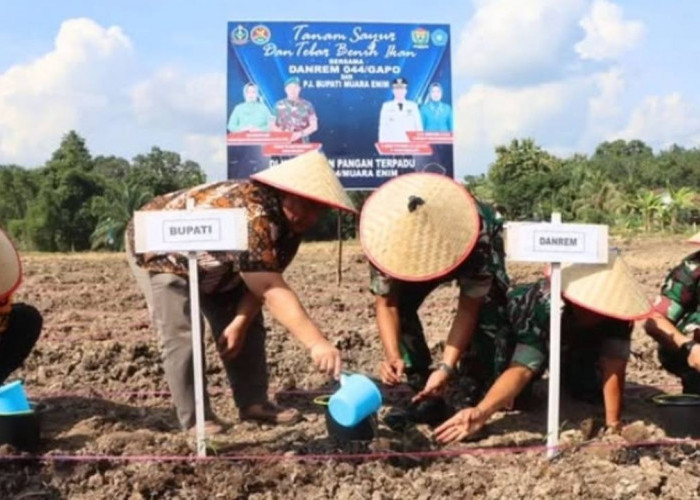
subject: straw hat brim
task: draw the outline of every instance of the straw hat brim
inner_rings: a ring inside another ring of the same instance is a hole
[[[6,233],[0,230],[0,270],[0,300],[4,300],[13,293],[19,286],[22,280],[22,267],[19,255],[14,245]]]
[[[697,233],[688,239],[687,242],[694,244],[700,245],[700,233]]]
[[[314,150],[285,161],[252,175],[251,179],[270,186],[278,190],[308,199],[319,204],[346,211],[357,213],[356,209],[324,155]]]
[[[623,260],[617,256],[611,256],[611,261],[607,264],[562,264],[561,280],[562,284],[562,296],[575,305],[598,314],[615,319],[631,321],[648,317],[652,310],[652,305],[641,289]]]
[[[385,183],[366,200],[360,218],[360,241],[364,252],[370,262],[383,273],[393,278],[410,282],[430,281],[447,275],[463,263],[475,247],[479,235],[480,219],[475,201],[465,188],[450,178],[438,174],[421,172],[402,175]],[[416,216],[409,215],[408,200],[412,195],[425,201],[415,209]]]

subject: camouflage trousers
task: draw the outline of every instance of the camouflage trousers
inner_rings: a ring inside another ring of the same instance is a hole
[[[476,329],[470,343],[462,357],[458,371],[458,377],[470,377],[478,381],[479,385],[487,388],[508,365],[514,345],[510,329],[507,322],[505,294],[494,287],[485,300],[481,308]],[[431,283],[409,283],[404,286],[399,302],[399,313],[401,329],[400,336],[400,346],[409,382],[415,389],[422,388],[431,370],[432,356],[426,340],[422,324],[418,315],[418,309],[425,299],[438,285]]]

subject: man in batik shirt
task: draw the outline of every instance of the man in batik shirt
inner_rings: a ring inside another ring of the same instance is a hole
[[[565,268],[562,273],[562,293],[564,300],[561,322],[561,379],[563,388],[574,398],[593,403],[604,402],[606,427],[615,430],[620,429],[625,372],[630,350],[633,321],[650,313],[650,305],[631,276],[627,267],[619,257],[615,256],[609,264],[600,266],[578,265]],[[543,279],[533,284],[519,286],[509,291],[507,311],[515,342],[509,364],[479,403],[458,413],[435,430],[437,439],[444,443],[461,440],[478,432],[495,412],[512,406],[517,397],[546,370],[549,354],[551,298],[548,281]],[[628,289],[628,295],[620,298],[619,289]]]
[[[680,378],[684,393],[700,394],[700,321],[700,250],[684,258],[682,262],[670,271],[661,288],[661,292],[653,304],[656,314],[645,322],[645,331],[659,342],[658,355],[661,364],[666,370]],[[700,233],[689,240],[691,243],[700,244]]]
[[[340,355],[309,317],[297,296],[281,275],[295,256],[303,234],[315,223],[321,211],[330,206],[354,212],[354,208],[324,156],[316,152],[310,152],[254,175],[250,181],[226,181],[200,186],[157,197],[141,210],[182,210],[190,197],[197,208],[244,208],[248,218],[248,250],[241,252],[199,252],[197,256],[201,308],[220,347],[225,370],[241,417],[277,423],[291,423],[299,418],[298,412],[279,408],[267,400],[268,383],[265,350],[265,330],[260,312],[261,304],[309,350],[311,358],[318,369],[337,377],[340,371]],[[134,274],[146,298],[152,321],[162,340],[165,376],[171,390],[181,427],[194,430],[195,412],[187,258],[184,253],[134,253],[134,229],[132,223],[128,230],[128,257]],[[216,434],[222,430],[215,420],[205,391],[205,409],[209,434]]]
[[[363,248],[370,261],[371,291],[374,295],[378,329],[384,349],[384,360],[379,367],[383,384],[398,385],[407,374],[409,384],[418,392],[412,401],[417,402],[440,398],[450,378],[457,373],[458,364],[470,347],[473,355],[460,366],[460,374],[469,374],[471,385],[475,382],[483,389],[488,386],[508,358],[508,328],[505,320],[506,292],[509,282],[505,267],[501,220],[491,208],[474,200],[464,188],[447,177],[434,174],[418,173],[401,176],[385,184],[363,206],[360,228]],[[432,358],[418,314],[418,309],[427,296],[440,285],[456,281],[459,287],[456,313],[447,337],[442,360],[433,370]],[[479,365],[481,359],[496,360],[495,366]]]
[[[310,135],[314,133],[318,128],[318,119],[313,106],[310,102],[301,98],[300,95],[301,89],[299,77],[292,77],[285,81],[285,88],[286,98],[281,100],[276,103],[274,110],[275,117],[271,127],[275,131],[292,132],[291,142],[296,143],[308,143]]]

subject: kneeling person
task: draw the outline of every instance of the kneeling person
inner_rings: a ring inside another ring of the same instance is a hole
[[[13,303],[13,294],[22,282],[22,275],[20,258],[8,236],[0,229],[0,385],[4,382],[14,370],[20,367],[31,351],[38,339],[42,326],[42,316],[34,307],[23,303]]]
[[[700,250],[688,256],[678,265],[670,271],[662,286],[661,291],[654,304],[655,314],[646,321],[645,331],[659,343],[658,352],[659,361],[666,370],[680,378],[684,393],[700,394]],[[700,232],[689,240],[690,243],[700,244]]]
[[[623,260],[613,255],[608,265],[576,265],[562,266],[562,294],[564,301],[561,320],[562,350],[561,370],[562,385],[573,397],[591,402],[604,401],[606,425],[612,429],[620,426],[624,382],[634,320],[647,316],[651,311],[651,307]],[[442,442],[458,441],[476,433],[484,426],[492,414],[511,405],[533,380],[544,372],[549,355],[550,293],[548,281],[543,279],[533,284],[516,287],[508,293],[508,317],[516,342],[509,367],[502,373],[482,400],[474,407],[466,408],[444,423],[436,431],[436,438]]]

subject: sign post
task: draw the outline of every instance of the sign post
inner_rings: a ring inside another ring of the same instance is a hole
[[[187,203],[187,211],[174,210],[160,211],[137,211],[134,218],[135,230],[135,249],[136,253],[155,252],[185,252],[188,259],[190,311],[192,334],[197,455],[201,457],[206,456],[206,435],[205,430],[202,338],[197,259],[197,251],[219,251],[246,250],[248,246],[247,219],[244,209],[195,209],[193,198],[188,198]]]
[[[507,227],[506,254],[510,260],[530,262],[549,262],[551,267],[550,280],[550,345],[548,391],[547,450],[547,458],[556,456],[559,433],[561,346],[561,263],[608,263],[608,226],[601,225],[561,224],[561,215],[553,212],[550,224],[542,223],[508,223]]]

